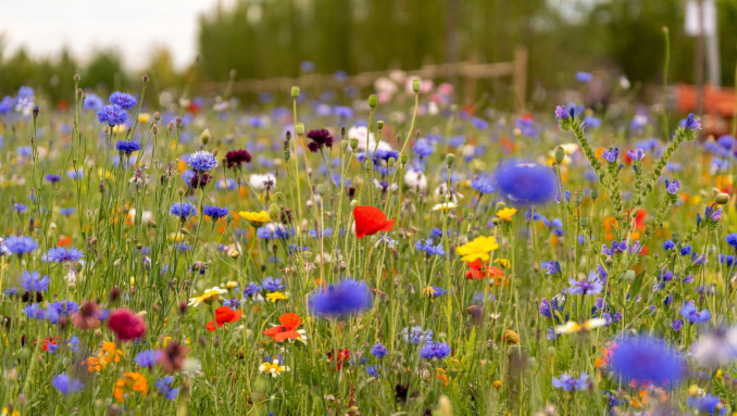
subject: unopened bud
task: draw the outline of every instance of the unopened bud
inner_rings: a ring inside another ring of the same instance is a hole
[[[384,126],[384,122],[383,120],[379,120],[377,123],[378,130],[380,131],[382,130]]]
[[[352,150],[355,150],[358,146],[358,139],[356,138],[351,138],[350,141],[350,146]]]
[[[368,100],[370,108],[375,108],[378,102],[378,98],[376,94],[371,94]]]
[[[590,195],[593,201],[594,201],[598,198],[599,194],[599,192],[598,188],[594,187],[590,189]]]
[[[418,79],[414,79],[412,82],[412,88],[415,93],[419,93],[421,86],[420,80]]]
[[[446,162],[449,167],[453,165],[455,160],[455,155],[452,153],[450,153],[446,155]]]
[[[358,207],[358,201],[354,199],[350,203],[351,208],[354,209],[357,205]]]
[[[293,86],[291,90],[291,95],[293,99],[295,99],[299,97],[300,93],[300,88],[296,86]]]
[[[563,161],[565,157],[565,150],[561,147],[563,146],[557,146],[555,150],[555,157],[556,163],[561,164]]]
[[[408,155],[404,154],[403,153],[400,157],[400,162],[403,164],[401,165],[406,165],[408,161]]]
[[[142,77],[142,80],[144,84],[148,83],[149,79],[149,76],[146,74],[145,73]]]
[[[202,132],[201,137],[202,144],[205,145],[208,143],[211,138],[211,134],[209,130],[210,129],[206,129]]]
[[[715,202],[720,205],[724,205],[725,204],[729,201],[730,197],[728,194],[724,193],[718,193],[715,198]]]
[[[301,136],[304,135],[305,129],[304,124],[302,123],[297,123],[295,127],[295,132],[297,136]]]

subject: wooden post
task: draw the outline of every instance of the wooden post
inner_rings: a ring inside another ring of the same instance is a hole
[[[513,80],[515,95],[515,111],[519,113],[525,111],[526,95],[527,70],[528,62],[528,52],[526,46],[520,44],[515,48],[514,61],[514,69]]]

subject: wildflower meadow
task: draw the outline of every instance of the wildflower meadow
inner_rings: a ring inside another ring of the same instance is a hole
[[[737,223],[734,194],[737,142],[733,136],[705,137],[698,114],[676,114],[655,106],[586,107],[574,100],[531,113],[482,112],[455,104],[453,87],[397,73],[376,83],[377,93],[347,104],[335,96],[294,87],[259,105],[245,106],[229,95],[183,98],[166,106],[142,99],[151,80],[144,75],[137,88],[102,96],[80,88],[77,74],[65,110],[49,105],[42,92],[26,87],[0,100],[0,316],[0,408],[5,415],[455,415],[600,415],[731,414],[737,412],[737,333],[735,314]],[[578,84],[590,82],[590,74],[569,75]]]

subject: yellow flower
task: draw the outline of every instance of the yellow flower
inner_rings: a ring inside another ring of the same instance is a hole
[[[3,415],[16,416],[20,416],[21,414],[19,411],[15,410],[12,411],[12,413],[9,411],[7,407],[4,407],[2,413]]]
[[[266,211],[256,212],[248,212],[242,211],[238,214],[248,221],[255,228],[259,228],[263,226],[266,222],[272,221],[269,215]]]
[[[513,215],[518,211],[514,208],[510,208],[506,207],[495,214],[501,219],[506,222],[511,222]]]
[[[289,367],[280,365],[278,358],[274,358],[272,363],[266,362],[260,365],[259,370],[261,373],[266,372],[275,378],[282,372],[289,371]]]
[[[457,248],[457,253],[462,256],[461,260],[468,262],[478,259],[484,261],[488,261],[490,257],[488,253],[495,250],[499,247],[493,236],[486,237],[482,236]]]
[[[234,281],[228,281],[227,283],[221,284],[222,287],[226,289],[232,289],[237,287],[238,285],[238,283]]]
[[[172,242],[174,243],[183,241],[187,238],[181,233],[177,232],[175,233],[171,233],[169,237],[170,242]]]
[[[115,398],[119,403],[123,403],[125,399],[124,394],[128,392],[139,392],[145,396],[148,392],[147,378],[138,372],[128,372],[124,373],[124,377],[117,380],[114,389],[113,394]]]
[[[197,306],[204,302],[209,302],[217,298],[220,294],[228,292],[227,290],[219,288],[217,286],[207,290],[201,295],[197,297],[191,298],[188,305],[191,306]]]
[[[284,300],[288,299],[288,295],[284,293],[280,292],[273,292],[266,295],[266,299],[274,303],[278,300]]]
[[[493,387],[496,389],[500,389],[502,385],[501,381],[499,380],[495,380],[493,383]]]
[[[581,324],[574,321],[569,321],[564,325],[560,325],[555,327],[555,334],[564,334],[580,332],[581,331],[594,329],[606,325],[606,320],[602,318],[594,318],[587,321]]]
[[[432,209],[432,211],[440,211],[440,210],[444,211],[448,211],[457,207],[458,206],[456,203],[450,202],[445,202],[447,203],[436,204]]]
[[[511,264],[508,259],[495,259],[494,262],[495,263],[499,264],[502,268],[509,268]]]
[[[432,297],[436,295],[437,293],[436,289],[432,286],[429,286],[423,289],[423,295],[428,297]]]
[[[142,123],[148,123],[151,119],[151,115],[147,113],[140,113],[138,117],[138,121]]]

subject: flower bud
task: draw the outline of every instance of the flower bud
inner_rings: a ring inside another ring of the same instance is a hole
[[[401,165],[406,165],[408,161],[408,155],[404,154],[403,154],[401,155],[400,156],[400,162],[403,164]]]
[[[394,157],[390,157],[388,160],[388,166],[391,167],[395,166],[396,163],[396,159]]]
[[[356,138],[351,138],[350,141],[350,146],[352,150],[355,150],[358,146],[358,139]]]
[[[415,93],[419,93],[421,85],[420,80],[418,79],[414,79],[412,82],[412,88]]]
[[[359,205],[358,201],[354,199],[350,203],[350,205],[352,209]]]
[[[579,205],[583,202],[584,198],[584,194],[583,190],[579,189],[575,191],[574,196],[574,202],[578,205]]]
[[[347,150],[349,143],[349,141],[347,140],[342,140],[340,144],[340,147],[343,152],[345,152]]]
[[[729,199],[730,198],[728,194],[724,193],[718,193],[715,198],[715,202],[720,205],[724,205],[724,204],[728,203]]]
[[[586,228],[588,227],[589,223],[589,218],[587,217],[581,217],[580,220],[581,227],[585,229]]]
[[[201,140],[203,144],[203,145],[207,145],[209,141],[211,138],[211,134],[209,130],[210,129],[206,129],[202,132],[201,136]]]
[[[326,191],[326,188],[324,184],[318,184],[315,189],[317,194],[320,195],[324,195]]]
[[[378,102],[378,98],[376,94],[371,94],[368,100],[370,108],[375,108]]]
[[[303,123],[297,123],[295,127],[295,132],[297,136],[301,136],[304,135],[305,128]]]
[[[297,86],[293,86],[291,90],[291,95],[293,99],[295,99],[299,97],[300,93],[300,88]]]
[[[557,146],[555,150],[555,157],[556,163],[561,164],[563,161],[565,157],[565,150],[561,147],[563,146]]]
[[[384,126],[384,122],[383,120],[379,120],[377,123],[378,130],[380,131],[382,130]]]
[[[599,194],[599,192],[598,188],[594,187],[590,189],[590,195],[593,201],[594,201],[598,198]]]
[[[142,82],[145,84],[147,84],[149,80],[149,76],[146,74],[145,73],[142,77]]]
[[[78,82],[79,80],[80,82],[81,76],[79,74],[75,74],[74,77],[74,81]]]
[[[681,236],[679,232],[675,231],[671,233],[671,240],[676,243],[678,243],[680,240]]]
[[[159,112],[158,111],[153,114],[153,116],[154,120],[159,121],[161,118],[161,116]]]
[[[452,153],[450,153],[446,155],[446,162],[449,167],[453,165],[455,160],[455,155]]]

